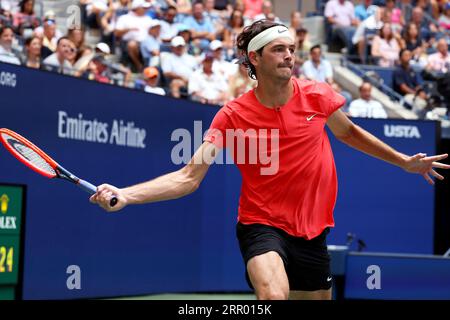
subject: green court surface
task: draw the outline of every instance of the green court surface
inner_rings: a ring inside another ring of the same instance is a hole
[[[113,298],[113,300],[256,300],[255,294],[245,293],[231,293],[217,294],[199,293],[191,294],[173,293],[168,294],[161,294],[142,296],[127,297]]]

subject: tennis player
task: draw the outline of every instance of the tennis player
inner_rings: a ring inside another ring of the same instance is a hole
[[[405,171],[422,175],[430,184],[434,183],[432,177],[444,180],[433,168],[450,169],[449,165],[438,163],[449,155],[426,156],[423,152],[409,157],[393,149],[348,119],[340,109],[345,99],[330,88],[329,84],[310,81],[300,81],[292,76],[295,57],[295,40],[285,25],[263,20],[246,27],[237,39],[238,49],[243,52],[245,65],[250,75],[258,80],[257,88],[228,103],[218,111],[202,144],[188,164],[179,170],[159,177],[153,180],[122,189],[106,184],[99,186],[96,194],[90,200],[108,211],[117,211],[131,204],[140,204],[179,198],[195,191],[205,176],[212,160],[222,147],[232,148],[236,159],[236,145],[230,146],[229,132],[251,132],[245,138],[249,140],[267,137],[268,129],[276,129],[277,134],[270,134],[270,143],[278,147],[265,154],[275,155],[277,165],[262,163],[237,163],[243,179],[238,213],[237,234],[241,251],[246,267],[246,279],[259,299],[331,299],[332,278],[330,271],[330,260],[326,244],[327,233],[334,224],[333,214],[337,193],[336,171],[332,152],[325,128],[325,123],[339,140],[358,150],[404,169]],[[114,195],[119,199],[115,207],[109,207],[109,200]],[[277,170],[263,171],[271,166]]]

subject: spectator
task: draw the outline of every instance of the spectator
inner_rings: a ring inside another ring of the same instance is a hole
[[[228,79],[231,75],[235,73],[237,69],[237,65],[228,61],[224,60],[223,47],[223,43],[219,40],[215,40],[211,42],[211,43],[209,48],[214,59],[213,66],[214,73],[218,73],[224,77],[224,79]]]
[[[307,34],[308,36],[308,31],[304,28],[299,28],[296,33],[297,45],[296,55],[295,59],[294,74],[296,77],[300,77],[302,75],[302,71],[301,69],[304,63],[308,58],[310,50],[312,46],[310,41],[308,39]]]
[[[360,4],[358,4],[355,8],[355,16],[359,21],[363,21],[367,19],[370,15],[369,11],[368,13],[368,9],[372,4],[372,0],[362,0]]]
[[[163,16],[163,20],[161,22],[160,20],[161,27],[161,31],[160,36],[163,43],[166,43],[170,44],[171,39],[176,36],[177,36],[179,29],[180,24],[176,22],[177,10],[177,8],[173,6],[169,6],[165,12]]]
[[[109,0],[80,0],[81,5],[84,10],[84,15],[85,17],[84,22],[89,28],[94,29],[100,29],[101,25],[101,17],[108,11],[109,5]]]
[[[17,0],[0,0],[0,8],[1,8],[9,14],[13,15],[19,11],[19,1]]]
[[[441,28],[446,31],[449,32],[450,30],[450,2],[446,2],[448,3],[445,3],[442,13],[440,16],[438,21]]]
[[[69,28],[67,36],[71,42],[73,42],[74,45],[76,49],[77,54],[75,58],[77,60],[84,56],[90,55],[92,53],[92,49],[85,44],[85,32],[84,28],[80,27],[75,27]]]
[[[41,56],[42,40],[38,37],[34,36],[26,39],[25,44],[26,55],[22,64],[30,68],[36,69],[40,69],[41,67],[42,61]]]
[[[122,15],[126,15],[130,10],[131,6],[131,0],[120,0],[117,2],[113,2],[108,8],[108,9],[101,19],[101,25],[103,41],[110,42],[114,41],[112,36],[115,29],[116,29],[116,25],[118,20]]]
[[[369,15],[367,19],[363,20],[357,27],[352,39],[352,43],[357,46],[358,52],[360,59],[361,63],[366,64],[368,56],[367,55],[368,48],[370,47],[374,37],[382,27],[383,23],[382,18],[384,13],[384,9],[372,5],[367,11]]]
[[[390,17],[389,21],[391,24],[392,29],[394,33],[401,33],[402,30],[405,23],[402,13],[401,9],[396,7],[396,3],[395,0],[386,0],[386,12],[389,13]]]
[[[307,79],[316,81],[321,82],[326,82],[330,84],[334,83],[333,78],[333,72],[331,63],[329,61],[322,58],[322,53],[320,45],[316,45],[310,48],[310,55],[311,59],[304,62],[302,69],[303,69],[303,73]]]
[[[88,75],[88,79],[102,83],[112,83],[112,78],[111,80],[107,64],[105,57],[102,55],[97,54],[92,60],[89,64],[88,70],[89,74]]]
[[[439,8],[438,4],[436,0],[413,0],[412,2],[413,6],[418,7],[422,9],[424,13],[426,13],[433,18],[437,20],[439,17]]]
[[[184,15],[190,15],[192,12],[192,5],[191,0],[166,0],[168,6],[173,6],[177,8],[179,14]]]
[[[193,6],[192,10],[193,12],[192,16],[188,16],[183,22],[191,31],[194,44],[200,51],[207,50],[210,42],[216,38],[215,30],[210,20],[204,17],[204,7],[202,2],[196,2]]]
[[[21,0],[19,4],[20,9],[19,12],[15,13],[13,17],[13,25],[16,29],[18,34],[27,37],[33,32],[33,29],[37,28],[40,24],[39,19],[35,15],[34,10],[34,6],[35,0]]]
[[[12,28],[7,26],[3,27],[0,26],[0,62],[4,62],[12,64],[20,65],[21,64],[19,59],[17,55],[13,52],[12,46],[13,42],[15,36]]]
[[[159,38],[161,30],[161,25],[160,21],[155,19],[156,20],[152,20],[148,33],[147,37],[141,42],[141,46],[140,48],[143,59],[146,66],[152,66],[159,65],[160,47],[161,43]]]
[[[426,42],[424,42],[420,36],[418,26],[414,23],[408,23],[405,29],[404,37],[401,45],[402,49],[407,49],[412,52],[414,59],[418,59],[426,50]]]
[[[226,57],[230,60],[236,57],[236,47],[237,49],[236,42],[237,36],[243,31],[244,25],[243,13],[238,10],[234,10],[229,18],[228,23],[224,30],[224,35],[223,44],[226,50]]]
[[[204,16],[207,20],[208,18],[212,24],[217,36],[223,37],[224,26],[223,23],[222,19],[219,12],[215,9],[215,0],[203,0],[204,10]]]
[[[280,22],[280,19],[274,15],[273,10],[272,2],[268,0],[264,0],[262,4],[261,13],[257,15],[254,17],[254,21],[261,20],[265,19],[274,21],[275,22]]]
[[[434,38],[438,31],[438,30],[435,25],[431,22],[427,23],[427,21],[424,17],[424,13],[422,8],[420,7],[415,7],[412,11],[412,22],[416,24],[419,27],[420,33],[422,40],[427,41],[433,41],[432,39]]]
[[[262,7],[264,0],[243,0],[241,4],[245,7],[245,11],[243,9],[244,17],[250,19],[248,20],[253,20],[257,15],[262,13]]]
[[[186,48],[186,44],[184,40],[181,36],[175,36],[171,42],[171,48],[172,52],[167,55],[161,62],[161,67],[165,78],[170,81],[170,87],[171,95],[176,98],[181,98],[181,90],[185,90],[187,87],[189,78],[193,72],[197,65],[195,58],[185,52]]]
[[[320,45],[316,45],[310,48],[310,53],[311,59],[306,61],[302,67],[302,73],[307,79],[316,81],[321,82],[325,82],[329,84],[334,90],[344,96],[346,100],[346,104],[345,107],[347,107],[351,100],[351,94],[346,91],[343,91],[338,84],[334,81],[333,76],[333,69],[331,63],[325,59],[322,58],[322,53]]]
[[[116,25],[115,36],[121,40],[122,57],[125,61],[127,57],[129,57],[135,70],[141,70],[143,67],[140,54],[140,42],[144,40],[147,36],[149,28],[152,22],[152,19],[146,15],[146,11],[150,6],[150,4],[144,0],[133,0],[131,7],[132,11],[127,14],[121,16],[118,20]]]
[[[450,71],[450,56],[448,52],[448,46],[447,41],[444,37],[438,41],[436,48],[437,48],[437,52],[428,56],[428,63],[426,69],[429,72],[437,74],[444,74]]]
[[[388,118],[387,114],[380,102],[372,99],[371,96],[372,85],[368,82],[363,82],[359,89],[360,95],[360,99],[357,99],[351,102],[349,108],[348,112],[351,117],[376,118]]]
[[[379,35],[375,36],[372,43],[371,53],[374,58],[379,58],[378,65],[382,67],[394,67],[395,63],[399,56],[401,38],[399,34],[393,34],[390,23],[385,23],[379,33]]]
[[[238,70],[235,74],[230,77],[229,82],[229,94],[231,99],[236,98],[240,96],[250,90],[256,87],[257,82],[249,77],[247,69],[244,64],[240,63]]]
[[[51,11],[47,11],[45,14],[43,26],[38,27],[34,30],[34,34],[42,38],[43,49],[42,50],[42,56],[44,59],[56,51],[57,44],[58,40],[62,37],[62,33],[57,29],[55,12]]]
[[[224,104],[227,100],[227,84],[221,74],[214,71],[213,69],[214,55],[208,51],[203,58],[202,67],[194,72],[189,78],[188,88],[188,92],[192,100],[203,103],[216,104]]]
[[[157,68],[153,67],[148,67],[144,69],[143,74],[145,82],[144,92],[151,93],[164,96],[166,94],[163,88],[162,88],[158,86],[159,76],[159,72]]]
[[[61,73],[66,74],[70,74],[73,72],[72,65],[68,60],[70,56],[71,52],[71,46],[74,44],[66,37],[61,37],[58,41],[56,51],[51,55],[46,58],[43,62],[44,68],[47,70]]]
[[[301,28],[303,28],[303,20],[301,14],[301,12],[297,11],[292,11],[290,17],[290,23],[289,30],[293,36],[295,38],[297,34],[297,30],[298,30]]]
[[[426,104],[427,94],[422,88],[422,82],[418,75],[410,66],[410,61],[412,57],[411,51],[404,49],[399,53],[400,59],[400,65],[394,72],[393,78],[393,82],[394,90],[400,94],[405,97],[405,101],[407,101],[413,107],[413,111],[418,113],[425,108]]]
[[[185,41],[186,45],[186,52],[191,55],[195,55],[198,54],[197,50],[192,43],[192,34],[190,30],[187,26],[181,24],[179,27],[179,31],[177,35],[182,37]],[[169,52],[171,47],[169,45]]]
[[[332,36],[331,40],[332,42],[337,39],[344,43],[348,53],[352,53],[351,52],[353,48],[352,38],[355,32],[359,22],[356,18],[355,14],[355,10],[353,5],[351,1],[345,0],[329,0],[326,4],[324,13],[328,23],[331,25],[332,31]]]

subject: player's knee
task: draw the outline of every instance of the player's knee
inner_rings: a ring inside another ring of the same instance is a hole
[[[256,296],[258,300],[287,300],[289,296],[289,290],[288,288],[284,289],[282,287],[273,285],[268,282],[264,282],[256,288]]]

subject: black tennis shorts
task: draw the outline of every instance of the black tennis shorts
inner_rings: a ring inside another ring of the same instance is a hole
[[[239,222],[236,227],[240,250],[246,266],[249,260],[254,257],[272,251],[277,252],[283,260],[289,283],[290,290],[303,291],[327,290],[331,288],[332,284],[332,280],[330,268],[330,257],[327,250],[326,237],[329,232],[329,228],[327,228],[318,236],[310,240],[290,235],[280,229],[271,226],[259,224],[252,224],[246,225]],[[251,283],[246,268],[246,279],[251,289],[254,289]]]

